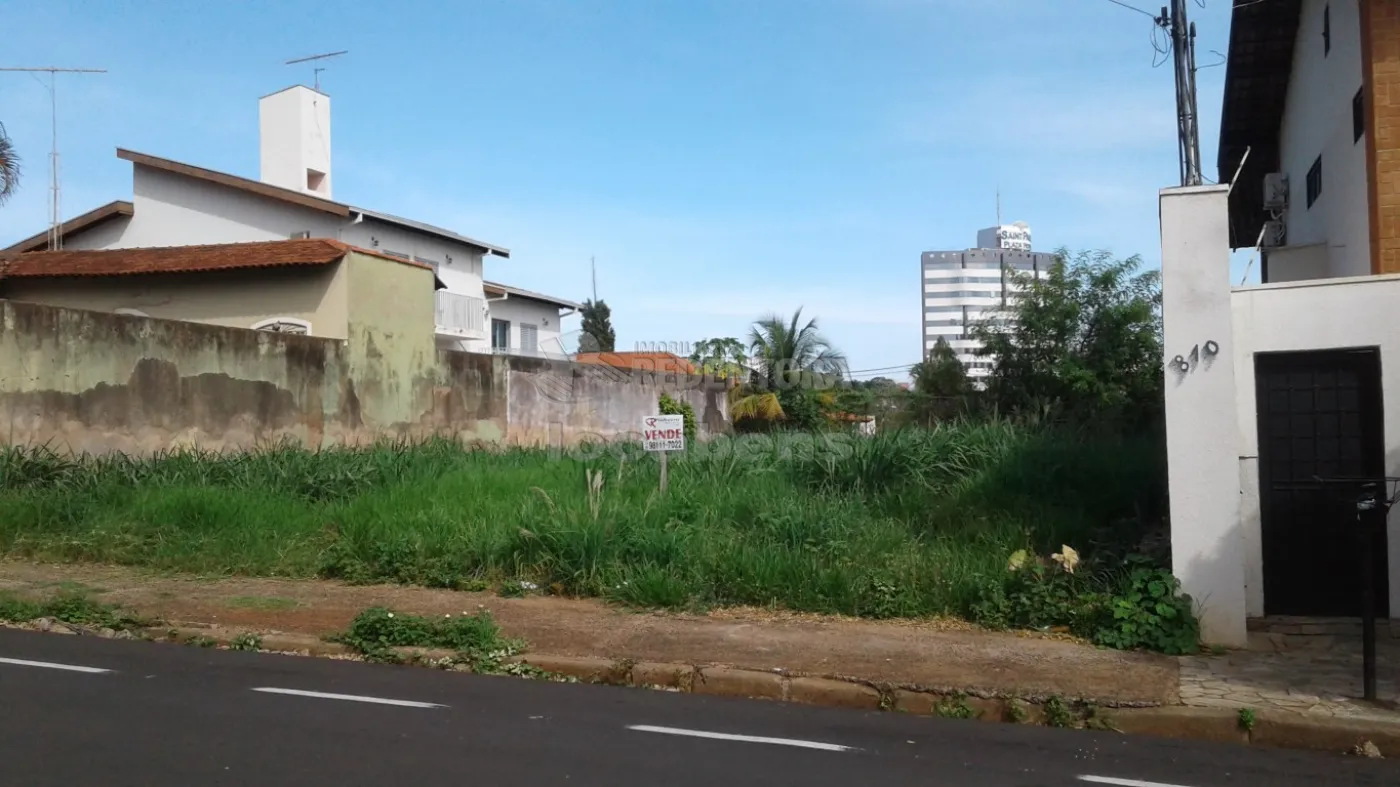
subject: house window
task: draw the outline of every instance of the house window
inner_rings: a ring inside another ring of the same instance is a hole
[[[520,326],[520,349],[524,352],[533,353],[538,351],[538,326],[522,323]]]
[[[250,327],[254,330],[283,333],[306,335],[311,333],[311,323],[301,319],[286,317],[279,317],[256,322]]]
[[[493,318],[491,322],[491,342],[493,350],[502,350],[509,349],[510,345],[510,322],[505,320],[495,319]]]
[[[1365,128],[1364,97],[1364,86],[1355,93],[1352,103],[1352,112],[1354,143],[1360,140],[1364,134]]]
[[[1330,13],[1330,4],[1324,6],[1323,25],[1324,57],[1330,54],[1331,36]]]
[[[1320,154],[1308,171],[1306,178],[1306,204],[1309,210],[1320,196],[1322,189],[1322,162]]]

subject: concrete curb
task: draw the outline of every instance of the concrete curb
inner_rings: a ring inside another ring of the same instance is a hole
[[[598,684],[667,690],[710,696],[754,699],[871,711],[886,710],[914,715],[1111,730],[1127,734],[1344,753],[1369,740],[1387,757],[1400,757],[1400,722],[1323,718],[1264,712],[1256,714],[1252,728],[1243,728],[1239,710],[1181,706],[1100,708],[1080,700],[1042,697],[982,696],[951,690],[877,684],[841,676],[816,676],[698,664],[653,662],[529,653],[507,661],[536,669],[547,676]],[[144,629],[143,638],[194,645],[229,647],[255,636],[260,650],[309,656],[352,659],[360,657],[347,647],[311,636],[273,632],[254,632],[196,624]],[[406,663],[441,668],[455,655],[450,649],[397,648]]]

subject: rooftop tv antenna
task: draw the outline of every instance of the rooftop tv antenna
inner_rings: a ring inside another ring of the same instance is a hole
[[[51,169],[50,198],[50,212],[51,224],[48,236],[48,250],[58,250],[62,248],[61,215],[60,165],[58,145],[57,125],[56,78],[58,73],[106,73],[106,69],[62,68],[51,66],[47,67],[0,67],[0,71],[34,73],[45,72],[50,75],[50,83],[44,86],[49,90],[51,101],[51,114],[52,144],[50,156]]]
[[[284,65],[289,65],[317,61],[341,55],[347,54],[349,50],[343,50],[339,51],[327,53],[294,59],[286,61]],[[319,74],[325,70],[325,67],[313,67],[314,90],[320,91],[319,78]]]

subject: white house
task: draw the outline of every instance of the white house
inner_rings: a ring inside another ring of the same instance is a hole
[[[1244,645],[1252,618],[1357,618],[1363,606],[1363,575],[1373,573],[1374,608],[1382,618],[1400,614],[1400,515],[1392,515],[1368,547],[1357,535],[1355,484],[1400,475],[1400,330],[1394,317],[1400,300],[1400,5],[1391,0],[1236,0],[1231,29],[1216,186],[1168,189],[1161,196],[1166,397],[1174,570],[1201,608],[1204,639],[1215,644]],[[1261,286],[1232,286],[1229,249],[1257,247],[1264,261]],[[1394,495],[1400,484],[1387,482],[1382,491]]]
[[[582,310],[580,304],[488,281],[484,285],[489,314],[491,347],[493,352],[544,357],[563,357],[569,355],[560,326],[563,318]]]
[[[556,346],[561,319],[579,308],[574,302],[496,285],[489,296],[483,278],[485,257],[509,258],[507,249],[438,227],[333,200],[332,192],[330,96],[302,86],[294,86],[262,98],[259,103],[261,168],[259,181],[119,148],[116,155],[133,164],[133,198],[129,201],[115,201],[68,221],[60,229],[63,249],[102,249],[230,243],[295,238],[329,238],[384,254],[429,264],[435,271],[442,287],[436,294],[436,323],[440,347],[466,350],[538,353]],[[7,252],[45,251],[49,245],[47,231],[8,247]],[[490,327],[496,318],[510,325],[510,341],[495,343]]]

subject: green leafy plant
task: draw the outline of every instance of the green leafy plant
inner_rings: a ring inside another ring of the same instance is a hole
[[[229,649],[237,651],[259,651],[262,647],[262,637],[259,635],[245,632],[238,635],[230,642]]]
[[[678,401],[674,399],[666,393],[662,393],[659,398],[659,409],[661,415],[683,415],[683,428],[686,441],[688,446],[693,446],[697,433],[697,424],[694,409],[688,402]]]
[[[466,664],[475,672],[500,672],[505,660],[523,650],[524,643],[502,637],[500,630],[488,611],[482,610],[473,615],[447,616],[439,619],[396,613],[386,608],[376,607],[365,610],[354,619],[347,631],[332,638],[362,654],[368,661],[401,662],[394,648],[421,647],[455,650],[457,662]]]
[[[1046,725],[1058,728],[1068,728],[1075,725],[1075,715],[1068,703],[1058,696],[1051,696],[1044,702],[1043,709]]]
[[[1256,713],[1254,709],[1246,707],[1239,709],[1237,717],[1238,726],[1245,731],[1252,731],[1256,724]]]
[[[1123,587],[1107,602],[1110,615],[1101,621],[1092,638],[1096,644],[1121,649],[1143,648],[1172,655],[1183,655],[1195,652],[1199,649],[1199,623],[1194,614],[1191,597],[1179,592],[1179,582],[1169,571],[1133,559]]]
[[[0,622],[22,623],[42,618],[51,618],[57,621],[78,626],[124,630],[153,625],[152,621],[145,620],[116,606],[100,602],[83,593],[65,591],[44,600],[30,600],[6,593],[0,593]]]
[[[959,693],[938,702],[935,706],[934,711],[936,715],[944,718],[971,719],[976,717],[977,713],[968,702],[965,695]]]
[[[1024,705],[1021,701],[1012,699],[1006,705],[1005,715],[1007,723],[1020,724],[1025,723],[1028,719],[1028,713]]]
[[[1066,546],[1049,561],[1030,556],[1025,550],[1012,554],[1004,580],[987,582],[981,598],[972,606],[971,618],[989,628],[1061,629],[1103,646],[1126,650],[1145,649],[1172,655],[1190,654],[1198,649],[1199,625],[1193,611],[1190,597],[1179,592],[1179,582],[1167,571],[1141,556],[1129,556],[1122,568],[1094,573],[1072,569],[1079,561],[1078,554]]]

